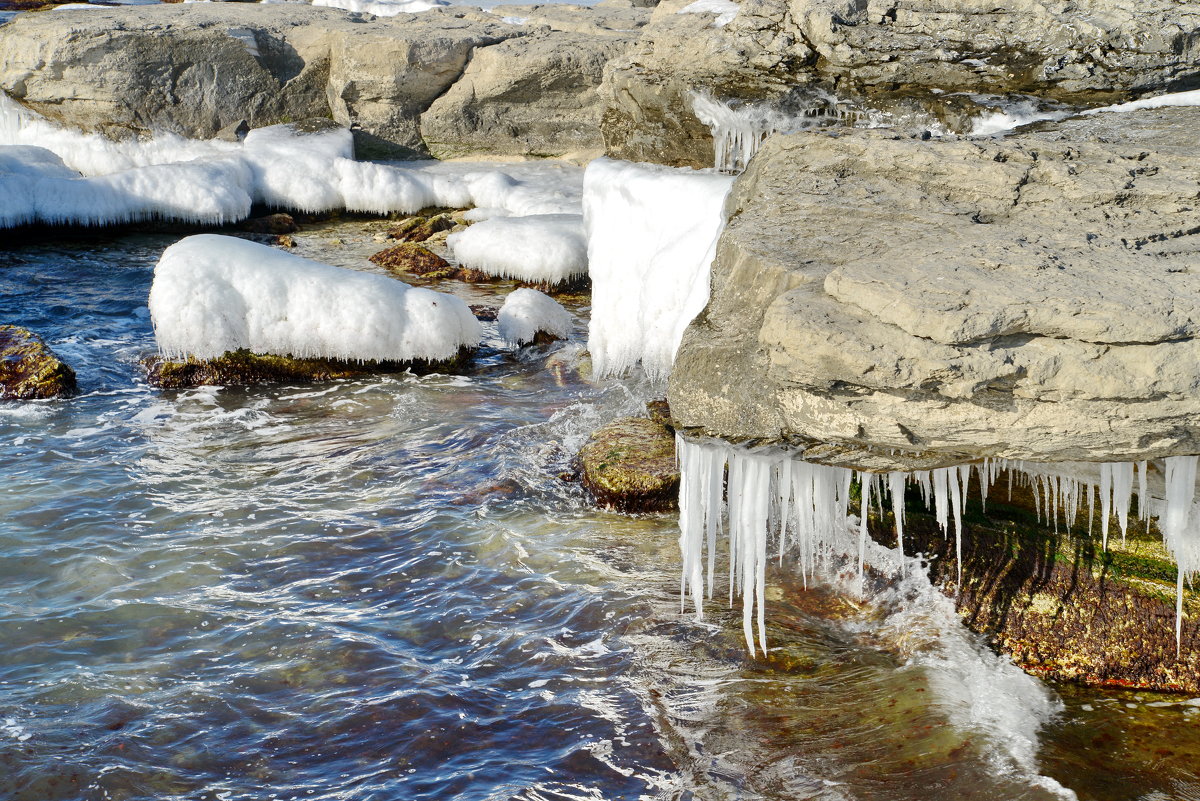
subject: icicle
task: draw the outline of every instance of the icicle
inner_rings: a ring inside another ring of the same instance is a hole
[[[705,478],[707,491],[704,495],[704,503],[706,534],[708,553],[707,586],[709,599],[712,600],[715,583],[714,576],[717,536],[718,537],[724,504],[726,456],[723,448],[705,448],[708,455],[706,476]]]
[[[1101,513],[1101,529],[1103,548],[1107,552],[1107,544],[1112,502],[1112,464],[1103,462],[1100,466],[1100,491]]]
[[[777,466],[778,473],[777,484],[777,500],[779,512],[779,562],[781,567],[783,563],[783,557],[787,546],[788,522],[791,512],[792,489],[791,472],[791,460],[785,458]]]
[[[1113,504],[1117,516],[1122,538],[1122,544],[1126,542],[1128,523],[1128,515],[1132,498],[1134,474],[1134,464],[1130,462],[1124,463],[1115,463],[1111,465]]]
[[[1138,510],[1141,521],[1148,521],[1149,517],[1149,495],[1147,489],[1147,471],[1148,465],[1146,460],[1142,460],[1137,463],[1138,482]]]
[[[904,552],[903,532],[905,509],[905,485],[906,477],[904,473],[896,471],[888,474],[888,483],[891,496],[894,521],[897,540],[897,548],[903,558]],[[902,576],[905,569],[905,560],[901,558],[901,564]]]
[[[1095,488],[1093,484],[1088,483],[1086,492],[1088,504],[1088,537],[1092,536],[1093,532],[1094,511],[1095,503]]]
[[[940,468],[932,471],[933,493],[936,519],[944,535],[948,534],[949,506],[949,490],[948,485],[950,469]]]
[[[1160,515],[1159,524],[1166,546],[1177,563],[1176,636],[1178,657],[1181,647],[1184,578],[1200,569],[1200,522],[1193,508],[1198,457],[1194,456],[1168,457],[1165,461],[1165,511]]]
[[[702,537],[704,530],[703,492],[708,488],[704,486],[707,476],[701,465],[708,454],[703,448],[689,444],[677,434],[676,439],[676,450],[681,476],[679,507],[680,546],[683,565],[680,580],[680,614],[686,611],[686,597],[690,589],[698,621],[703,618],[703,594],[701,566]]]
[[[963,499],[957,476],[957,471],[952,468],[947,468],[948,481],[955,526],[955,542],[957,578],[956,592],[961,592],[962,580],[962,513]]]
[[[992,474],[993,464],[989,458],[985,458],[982,464],[976,466],[979,474],[980,487],[982,510],[986,514],[988,491],[994,479]]]

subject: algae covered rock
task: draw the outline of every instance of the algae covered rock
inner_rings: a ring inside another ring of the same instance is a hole
[[[454,273],[454,268],[450,263],[427,248],[413,242],[405,242],[374,254],[369,258],[371,262],[395,272],[408,272],[418,275],[435,277],[442,274]]]
[[[24,328],[11,325],[0,325],[0,399],[11,399],[24,400],[62,397],[76,391],[76,379],[74,371],[57,357],[39,336]]]
[[[676,461],[674,437],[668,429],[660,424],[645,418],[621,418],[595,431],[578,455],[582,483],[600,505],[630,512],[649,512],[673,509],[677,505],[680,477]]]
[[[443,213],[428,217],[416,216],[405,219],[387,232],[387,238],[404,242],[420,243],[428,240],[436,234],[453,229],[457,223],[450,214]]]
[[[303,359],[265,354],[255,354],[245,350],[232,351],[212,359],[167,360],[156,356],[143,360],[149,383],[162,389],[179,389],[210,385],[234,386],[279,383],[313,383],[332,380],[349,379],[410,370],[420,373],[461,369],[470,360],[470,351],[464,349],[452,359],[435,362],[419,361],[411,362],[370,361],[358,362],[319,358]]]

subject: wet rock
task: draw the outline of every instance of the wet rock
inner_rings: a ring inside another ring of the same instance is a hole
[[[74,392],[76,388],[76,379],[74,371],[57,357],[41,338],[27,329],[11,325],[0,325],[0,399],[27,400],[63,397]]]
[[[420,243],[429,239],[439,232],[448,231],[454,228],[456,223],[450,214],[443,213],[427,217],[414,216],[402,221],[387,232],[386,238],[405,242]]]
[[[402,243],[379,252],[368,258],[371,262],[395,272],[405,272],[432,278],[450,276],[456,269],[447,261],[420,244],[412,243]]]
[[[233,386],[278,383],[310,383],[408,371],[420,373],[437,371],[441,372],[462,370],[470,364],[471,351],[462,350],[455,358],[439,362],[349,362],[332,359],[298,359],[290,357],[250,353],[244,349],[227,353],[215,359],[166,360],[156,355],[143,360],[149,383],[163,389],[178,389],[209,385]]]
[[[594,432],[581,450],[578,458],[582,483],[599,505],[627,512],[653,512],[677,508],[680,475],[676,461],[674,436],[665,426],[644,418],[622,418]]]
[[[658,399],[647,402],[647,411],[650,419],[654,422],[673,430],[670,408],[668,401],[665,399]]]
[[[963,544],[963,587],[955,588],[957,566],[953,538],[946,538],[928,513],[911,506],[905,522],[905,551],[928,554],[931,580],[957,601],[958,612],[970,628],[987,636],[995,646],[1028,672],[1044,677],[1094,686],[1200,693],[1200,594],[1187,591],[1180,652],[1177,657],[1174,624],[1175,567],[1164,550],[1159,533],[1134,520],[1127,542],[1111,537],[1107,553],[1089,533],[1086,508],[1070,529],[1060,520],[1056,528],[1040,522],[1031,492],[1018,486],[1011,499],[998,489],[1006,483],[1003,475],[988,499],[986,516],[976,495],[967,503]],[[872,537],[894,547],[891,520],[872,526]]]
[[[213,138],[218,140],[239,143],[244,140],[251,129],[248,121],[243,119],[230,124],[216,132]]]
[[[496,307],[478,304],[474,304],[470,306],[472,312],[478,320],[486,322],[493,322],[498,319],[499,309]]]
[[[920,140],[864,131],[773,136],[737,182],[726,205],[733,216],[719,242],[709,305],[687,330],[672,373],[669,396],[676,424],[730,439],[781,440],[806,447],[809,460],[867,469],[921,469],[995,456],[1042,461],[1126,461],[1200,452],[1200,278],[1193,273],[1200,251],[1194,156],[1186,140],[1200,123],[1200,109],[1184,108],[1088,117],[1001,140]]]
[[[285,213],[277,213],[269,215],[250,219],[243,222],[239,227],[245,231],[258,234],[281,235],[295,233],[301,230],[292,216]]]

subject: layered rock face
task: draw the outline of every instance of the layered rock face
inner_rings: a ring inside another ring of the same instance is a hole
[[[472,9],[432,11],[381,18],[310,6],[224,3],[58,11],[23,15],[0,29],[0,89],[32,109],[68,127],[100,131],[116,138],[155,130],[204,139],[243,119],[253,127],[315,117],[328,117],[355,131],[359,157],[427,155],[460,155],[468,153],[558,155],[602,147],[598,126],[602,108],[596,92],[605,62],[629,46],[649,12],[636,9],[584,9],[572,14],[526,9],[525,25]]]
[[[1069,104],[1096,105],[1150,92],[1200,87],[1200,7],[1171,0],[1085,0],[1075,3],[1024,0],[1000,5],[969,0],[744,0],[734,20],[718,28],[713,14],[678,14],[689,0],[669,0],[658,7],[637,48],[608,64],[604,129],[609,156],[701,167],[712,165],[707,129],[693,114],[691,92],[702,89],[719,98],[772,101],[795,112],[828,105],[829,96],[914,119],[916,125],[940,123],[960,132],[969,126],[969,117],[989,105],[988,95],[1028,94]]]
[[[805,458],[866,469],[908,469],[957,463],[989,456],[1039,460],[1132,460],[1200,452],[1200,203],[1200,178],[1191,141],[1200,123],[1200,108],[1086,117],[1005,140],[921,140],[872,130],[773,137],[736,184],[726,206],[731,219],[718,247],[710,305],[686,333],[671,380],[670,401],[677,424],[729,439],[762,439],[812,445]]]

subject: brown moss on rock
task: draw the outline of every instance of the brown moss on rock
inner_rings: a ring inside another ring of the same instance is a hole
[[[24,400],[57,398],[72,394],[76,388],[76,377],[74,371],[51,350],[40,337],[27,329],[11,325],[0,325],[0,399]]]
[[[452,273],[455,268],[443,258],[420,244],[406,242],[376,253],[369,258],[371,262],[394,272],[405,272],[423,276],[432,276],[443,273]]]
[[[906,512],[905,551],[934,557],[929,564],[930,578],[956,600],[960,615],[971,629],[987,636],[994,646],[1031,674],[1093,686],[1200,694],[1200,593],[1187,592],[1180,651],[1176,656],[1175,621],[1175,570],[1156,533],[1131,517],[1128,543],[1122,544],[1113,520],[1107,553],[1099,541],[1098,511],[1094,537],[1089,537],[1086,508],[1069,532],[1060,519],[1058,529],[1037,522],[1027,490],[1018,489],[1011,502],[989,495],[986,516],[976,496],[971,499],[964,522],[962,588],[955,588],[957,568],[953,536],[945,537],[918,502]],[[873,537],[889,545],[895,545],[888,523],[872,531]]]
[[[387,238],[407,242],[417,243],[426,241],[438,233],[451,230],[455,227],[456,223],[453,217],[447,213],[443,213],[430,216],[416,216],[405,219],[386,233]]]
[[[621,418],[594,432],[579,453],[578,459],[582,483],[599,505],[629,512],[653,512],[677,508],[680,475],[676,461],[674,435],[665,427],[646,418]]]
[[[471,351],[463,348],[454,358],[435,362],[420,361],[406,362],[379,361],[351,362],[333,359],[303,359],[265,354],[254,354],[246,350],[230,351],[217,358],[203,360],[190,358],[176,361],[153,356],[143,360],[149,383],[162,389],[178,389],[209,385],[248,385],[278,383],[310,383],[408,371],[420,373],[457,371],[467,367],[471,358]]]

